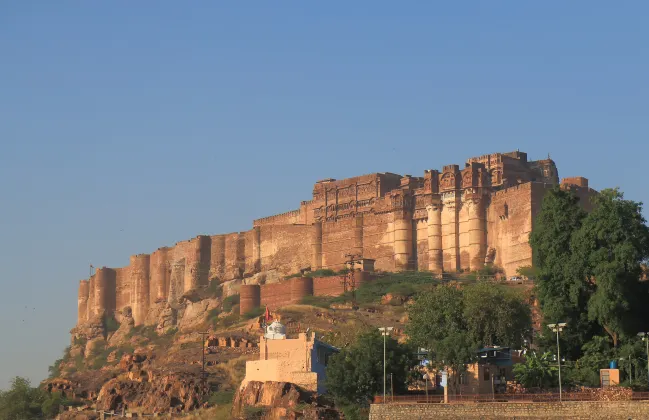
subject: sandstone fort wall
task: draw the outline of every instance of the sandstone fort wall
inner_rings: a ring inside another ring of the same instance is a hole
[[[294,302],[291,295],[291,286],[289,281],[285,281],[280,283],[261,285],[261,306],[267,306],[272,309],[292,304],[293,303],[298,303],[300,301]]]
[[[491,196],[491,204],[487,212],[487,229],[489,233],[487,243],[489,248],[496,250],[494,263],[505,270],[509,275],[514,274],[519,266],[531,265],[531,252],[528,241],[532,226],[531,183],[526,183],[497,192]]]
[[[241,285],[240,290],[240,315],[244,314],[259,307],[267,307],[272,310],[292,304],[300,304],[303,299],[308,296],[338,296],[352,289],[351,281],[340,275],[336,276],[311,278],[307,277],[298,277],[285,280],[279,283],[259,285]],[[371,280],[372,276],[370,272],[356,271],[353,287],[357,288]],[[345,280],[348,285],[345,287]]]
[[[278,269],[280,273],[286,275],[299,272],[299,270],[310,266],[312,257],[311,242],[313,227],[305,225],[267,225],[260,228],[260,249],[261,271],[265,271],[274,269]]]
[[[445,165],[441,171],[426,170],[423,177],[385,173],[370,174],[342,180],[326,179],[315,183],[310,200],[301,201],[299,209],[255,220],[251,230],[210,236],[202,235],[150,253],[132,256],[129,265],[119,268],[102,268],[79,286],[78,319],[80,323],[104,313],[131,307],[136,324],[142,324],[153,306],[166,302],[173,304],[193,290],[209,285],[211,281],[224,282],[273,271],[282,277],[306,269],[328,268],[338,270],[344,267],[349,254],[375,260],[374,269],[386,271],[421,270],[453,272],[479,269],[489,262],[503,268],[507,276],[515,274],[518,267],[531,264],[531,251],[528,241],[545,192],[559,183],[558,172],[552,160],[528,161],[526,153],[516,152],[486,155],[469,159],[463,169],[458,165]],[[562,180],[562,187],[576,192],[586,209],[590,208],[590,197],[596,192],[589,188],[587,178],[573,177]],[[272,304],[291,299],[290,286],[267,286],[261,298]],[[334,278],[313,282],[313,294],[339,295],[342,291]]]

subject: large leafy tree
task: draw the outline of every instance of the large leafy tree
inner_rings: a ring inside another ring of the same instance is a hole
[[[626,200],[618,189],[605,189],[593,199],[594,208],[583,221],[582,227],[573,236],[571,246],[573,251],[572,260],[575,275],[583,283],[583,289],[590,291],[587,306],[588,319],[594,321],[603,328],[613,341],[613,346],[617,347],[620,337],[626,335],[633,335],[645,326],[649,319],[646,302],[649,301],[648,283],[639,281],[643,272],[642,265],[649,256],[649,229],[642,215],[642,203]]]
[[[467,364],[474,360],[478,343],[473,340],[467,328],[467,324],[464,315],[464,299],[463,292],[457,285],[452,284],[448,285],[441,285],[428,292],[419,295],[414,303],[408,310],[409,322],[406,327],[406,332],[412,342],[428,350],[433,363],[438,368],[449,368],[455,374],[451,376],[451,383],[456,387],[459,376],[465,369]]]
[[[19,377],[15,377],[11,382],[11,388],[6,391],[0,391],[0,418],[4,420],[20,420],[38,418],[43,417],[41,406],[45,400],[45,396],[41,390],[31,387],[29,380]]]
[[[476,349],[486,345],[500,345],[519,346],[524,336],[530,331],[531,325],[529,310],[525,305],[522,297],[508,290],[493,285],[481,284],[460,287],[455,284],[438,286],[430,291],[419,295],[415,302],[409,309],[409,322],[406,328],[406,332],[413,343],[428,350],[435,366],[442,368],[448,368],[455,374],[451,375],[451,384],[456,386],[459,376],[476,357]]]
[[[384,337],[375,330],[359,336],[353,344],[332,357],[326,371],[326,379],[327,391],[334,397],[336,404],[341,406],[352,405],[366,406],[373,396],[383,392],[383,377]],[[404,393],[407,389],[407,383],[411,370],[417,363],[414,353],[414,349],[407,345],[401,344],[390,337],[385,337],[386,361],[386,372],[388,380],[392,377],[392,385],[395,393]]]
[[[568,354],[574,357],[580,353],[581,346],[593,333],[587,314],[588,301],[593,286],[583,280],[580,273],[582,265],[572,257],[571,245],[574,234],[580,230],[586,215],[579,202],[579,198],[574,192],[556,187],[548,192],[544,197],[539,214],[535,218],[533,231],[530,236],[530,243],[533,253],[533,261],[536,273],[536,291],[544,318],[547,323],[566,322],[571,326],[562,333]],[[553,345],[554,335],[545,334],[549,339],[549,344]]]
[[[649,230],[642,215],[642,204],[624,198],[618,189],[605,189],[592,198],[592,210],[587,214],[581,211],[577,195],[557,188],[545,195],[540,213],[535,219],[534,231],[530,237],[535,269],[539,274],[536,279],[536,288],[545,322],[567,322],[568,326],[561,334],[562,353],[577,362],[568,370],[567,381],[578,384],[598,385],[598,370],[605,367],[609,361],[620,357],[627,361],[623,365],[630,375],[635,356],[630,350],[637,346],[636,332],[649,330],[649,282],[641,281],[649,254]],[[555,335],[546,330],[540,341],[541,346],[554,351]]]
[[[464,307],[463,316],[473,340],[483,345],[500,345],[504,344],[516,348],[522,348],[523,340],[531,334],[531,318],[530,309],[520,294],[510,288],[500,287],[487,283],[479,283],[464,289]]]
[[[53,418],[58,414],[60,405],[68,405],[73,404],[58,393],[48,393],[37,387],[32,387],[29,380],[21,377],[15,377],[11,382],[10,390],[0,391],[0,419],[5,420],[26,420],[46,418],[48,419]]]

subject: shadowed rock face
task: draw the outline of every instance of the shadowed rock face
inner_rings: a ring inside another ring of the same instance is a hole
[[[199,379],[194,375],[175,374],[152,378],[145,372],[128,372],[133,374],[126,378],[112,379],[103,385],[97,399],[97,409],[102,410],[131,410],[136,408],[145,413],[179,412],[201,408],[201,401],[206,399],[209,389],[201,384]]]
[[[297,419],[327,419],[336,420],[341,418],[336,410],[319,405],[317,397],[314,393],[305,391],[293,384],[285,382],[275,382],[269,381],[265,382],[251,381],[246,384],[244,388],[238,390],[233,401],[232,418],[239,419],[245,418],[246,409],[253,407],[266,409],[265,418],[272,420]]]

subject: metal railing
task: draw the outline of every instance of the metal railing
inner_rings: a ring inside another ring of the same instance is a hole
[[[483,403],[506,402],[523,402],[528,403],[559,402],[560,398],[558,393],[518,394],[509,393],[505,394],[499,394],[477,394],[455,395],[448,395],[448,403]],[[395,404],[444,403],[444,396],[440,394],[429,394],[428,396],[423,394],[412,395],[386,396],[384,401],[382,396],[374,396],[374,404]],[[570,393],[563,392],[561,401],[607,401],[609,400],[595,393],[580,392]],[[621,396],[615,400],[619,401],[640,400],[649,400],[649,392],[635,392],[628,396]]]

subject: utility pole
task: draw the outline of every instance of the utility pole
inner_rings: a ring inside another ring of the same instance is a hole
[[[559,333],[566,327],[567,323],[560,323],[556,324],[548,324],[548,327],[554,332],[556,332],[557,344],[557,357],[558,367],[559,385],[559,389],[560,403],[562,400],[562,395],[561,372],[561,363],[560,354],[559,337]]]
[[[494,373],[491,373],[491,379],[492,397],[492,401],[495,401],[495,396],[494,379]]]
[[[207,332],[198,332],[201,336],[202,340],[202,354],[201,375],[201,380],[203,384],[204,386],[205,384],[206,379],[205,364],[205,341],[206,341],[205,337],[210,334]]]
[[[384,355],[383,366],[384,370],[383,381],[383,401],[385,404],[386,392],[386,341],[387,337],[393,329],[393,327],[381,327],[377,329],[380,331],[384,338]]]
[[[646,345],[647,365],[648,373],[648,380],[649,378],[649,332],[642,332],[638,333],[638,336],[642,338],[643,341],[645,341]]]
[[[423,378],[425,382],[426,400],[427,404],[428,402],[428,382],[429,376],[426,372],[423,376]]]

